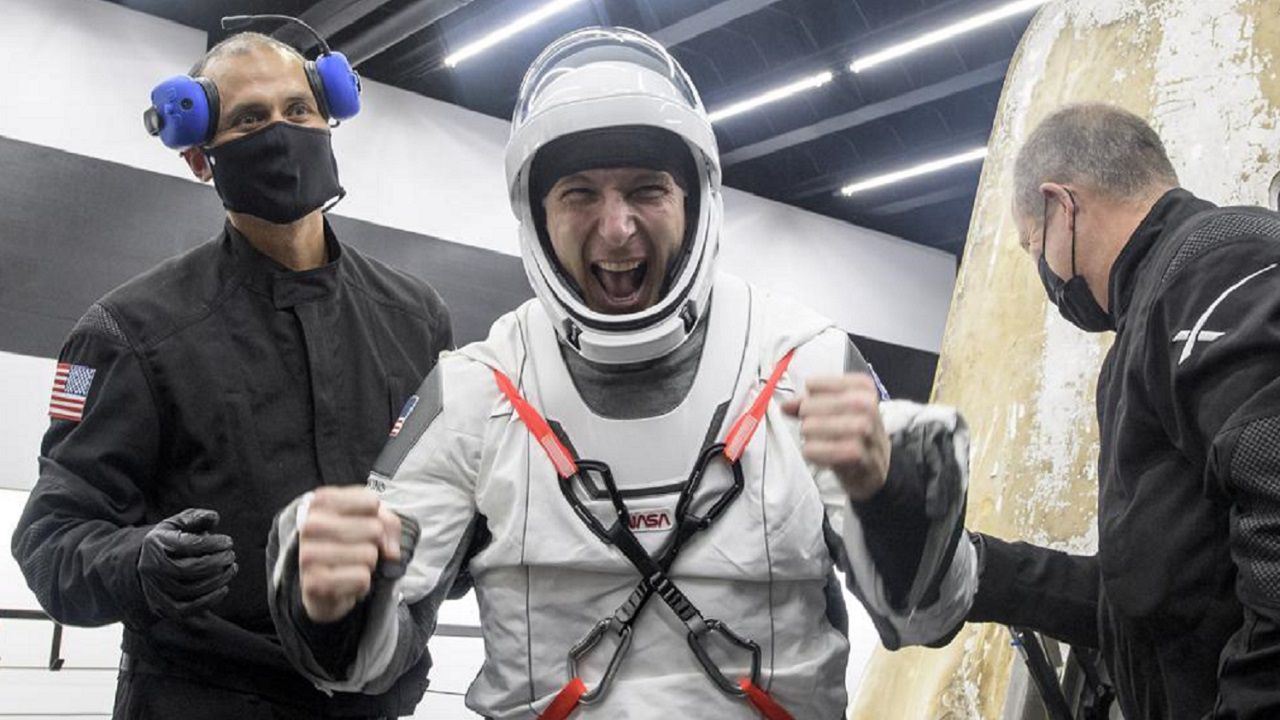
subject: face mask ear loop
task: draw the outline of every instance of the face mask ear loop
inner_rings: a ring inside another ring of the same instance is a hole
[[[346,189],[341,189],[339,195],[324,206],[321,210],[322,213],[327,213],[341,201],[345,198],[346,193]]]
[[[1047,234],[1048,212],[1048,198],[1043,196],[1042,229],[1042,238],[1041,251],[1043,260],[1047,265]]]
[[[1072,242],[1071,249],[1072,271],[1072,278],[1078,276],[1076,265],[1076,214],[1077,204],[1073,193],[1069,189],[1064,187],[1064,188],[1071,200],[1072,204],[1070,222],[1071,220],[1071,234]]]

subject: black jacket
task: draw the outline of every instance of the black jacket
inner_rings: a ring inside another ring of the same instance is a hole
[[[1157,202],[1118,257],[1110,278],[1111,311],[1118,331],[1097,383],[1097,409],[1100,430],[1099,551],[1094,557],[1071,556],[1028,545],[985,538],[985,565],[971,620],[1027,625],[1070,643],[1101,648],[1126,718],[1280,718],[1280,215],[1258,208],[1217,208],[1183,190],[1172,190]]]
[[[124,651],[150,669],[330,713],[393,714],[412,710],[426,688],[426,660],[384,697],[324,696],[296,674],[279,648],[266,602],[264,550],[273,514],[298,495],[319,485],[362,484],[403,404],[451,341],[448,315],[438,296],[426,285],[339,244],[326,224],[327,265],[306,272],[291,272],[258,252],[229,224],[218,237],[143,274],[100,299],[75,326],[58,360],[75,367],[82,388],[91,370],[81,421],[54,416],[41,447],[40,476],[13,536],[13,553],[42,607],[61,623],[90,626],[124,622]],[[239,569],[226,598],[208,612],[183,620],[161,620],[147,611],[136,570],[141,541],[151,525],[187,507],[213,508],[222,516],[217,531],[232,536]]]

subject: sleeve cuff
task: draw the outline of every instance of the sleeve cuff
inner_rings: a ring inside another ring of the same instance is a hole
[[[896,452],[891,462],[885,486],[868,500],[850,503],[861,524],[867,549],[878,572],[884,580],[887,599],[894,608],[904,607],[919,567],[930,525],[930,521],[925,512],[924,488],[914,464]]]
[[[319,623],[312,620],[307,614],[301,598],[300,583],[293,583],[290,589],[290,610],[294,623],[317,663],[334,679],[344,679],[348,669],[356,661],[362,632],[368,611],[368,604],[364,599],[341,619],[331,623]]]
[[[914,474],[914,464],[902,458],[903,453],[895,452],[891,456],[885,483],[881,489],[869,498],[861,501],[851,501],[852,507],[864,524],[893,519],[904,514],[915,514],[924,517],[924,494],[923,489]]]
[[[125,528],[116,538],[112,551],[117,556],[120,569],[115,579],[116,597],[119,604],[123,623],[132,630],[142,632],[160,619],[151,611],[141,586],[141,580],[138,565],[142,544],[146,535],[154,526]]]
[[[1008,622],[1009,608],[1018,607],[1025,601],[1017,596],[1016,584],[1008,581],[1017,577],[1020,559],[1011,543],[978,533],[973,533],[971,537],[979,556],[979,582],[973,605],[966,619],[972,622]]]

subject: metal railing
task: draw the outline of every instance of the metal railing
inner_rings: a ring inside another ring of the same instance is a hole
[[[49,659],[47,669],[51,671],[57,671],[62,669],[65,661],[61,656],[63,626],[52,619],[49,615],[39,610],[5,609],[0,608],[0,620],[22,620],[45,621],[52,622],[54,627],[52,635]]]
[[[53,624],[49,658],[47,669],[51,671],[57,671],[62,669],[66,660],[61,656],[63,632],[63,625],[41,610],[12,609],[0,608],[0,620],[23,620],[48,622]],[[476,626],[452,624],[438,624],[434,632],[434,636],[476,638],[481,637],[480,628]]]
[[[1030,678],[1037,691],[1049,720],[1108,720],[1115,695],[1098,662],[1096,651],[1072,647],[1064,662],[1059,656],[1051,660],[1045,645],[1034,631],[1023,627],[1009,626],[1013,645],[1023,657]]]

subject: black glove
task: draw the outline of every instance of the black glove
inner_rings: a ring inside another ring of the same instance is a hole
[[[138,562],[138,569],[143,593],[151,612],[165,619],[191,615],[205,610],[225,597],[229,591],[228,584],[238,571],[232,540],[228,535],[211,533],[219,521],[218,512],[209,509],[189,508],[153,526],[144,538]]]

